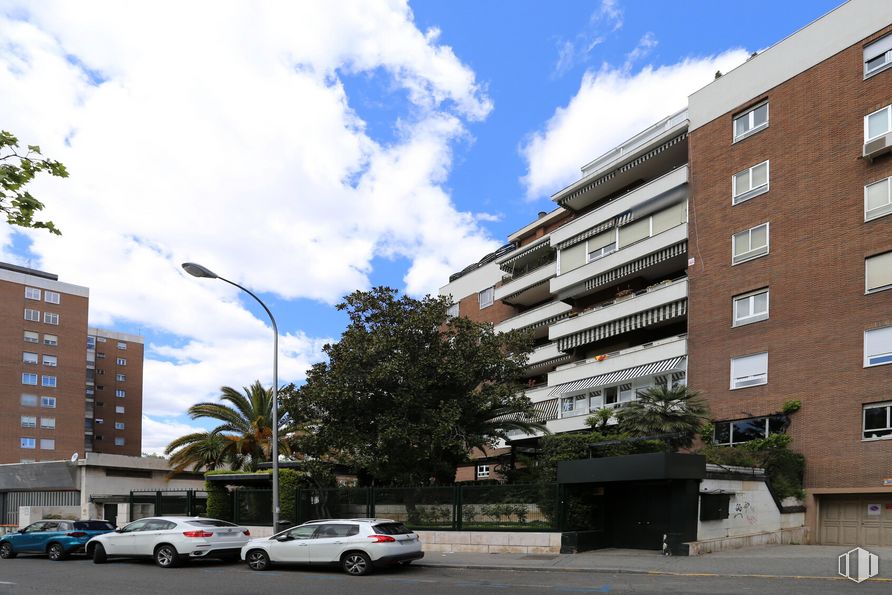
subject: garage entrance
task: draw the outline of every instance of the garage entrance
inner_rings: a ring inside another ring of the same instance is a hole
[[[825,545],[857,545],[865,547],[876,546],[892,547],[892,493],[872,495],[820,495],[820,516],[818,524],[819,543]]]

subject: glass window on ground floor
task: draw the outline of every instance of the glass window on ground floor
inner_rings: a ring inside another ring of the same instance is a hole
[[[780,416],[766,416],[730,421],[722,421],[714,423],[714,443],[721,445],[732,446],[753,440],[766,438],[769,434],[783,433],[785,426],[784,419]]]
[[[892,439],[892,401],[887,402],[864,405],[863,410],[863,433],[862,437],[864,440],[883,439]]]

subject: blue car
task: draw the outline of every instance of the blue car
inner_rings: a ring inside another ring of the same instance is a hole
[[[0,558],[9,559],[16,557],[20,553],[46,554],[52,561],[61,561],[73,553],[84,551],[84,546],[89,539],[98,535],[114,531],[116,527],[108,521],[100,520],[74,521],[66,520],[42,520],[33,523],[15,533],[10,533],[0,537]]]

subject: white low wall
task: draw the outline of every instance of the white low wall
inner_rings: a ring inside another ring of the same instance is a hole
[[[698,521],[698,541],[732,537],[737,537],[774,532],[783,529],[790,529],[805,526],[805,513],[781,513],[776,504],[764,481],[731,480],[721,479],[703,479],[700,485],[700,492],[714,492],[730,493],[729,514],[727,519],[708,521]]]
[[[517,553],[540,554],[560,554],[561,540],[561,532],[490,532],[468,531],[426,531],[420,530],[415,532],[419,535],[425,552]]]
[[[808,532],[807,527],[801,526],[800,527],[781,529],[775,531],[730,537],[719,538],[694,542],[689,543],[689,555],[692,556],[748,547],[780,544],[785,545],[798,545],[807,543]]]

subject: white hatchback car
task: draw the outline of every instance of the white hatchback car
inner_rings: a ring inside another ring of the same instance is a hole
[[[182,560],[193,558],[217,558],[234,561],[238,559],[241,548],[249,541],[250,533],[248,529],[226,521],[197,517],[150,517],[137,520],[111,532],[92,538],[86,545],[86,551],[96,564],[104,563],[108,557],[152,557],[157,565],[166,568],[174,567]]]
[[[417,535],[401,523],[387,519],[330,519],[312,521],[289,529],[267,538],[253,539],[241,549],[241,556],[253,570],[267,570],[272,563],[339,565],[345,572],[352,575],[364,575],[374,567],[399,563],[407,564],[424,556],[421,543]]]

